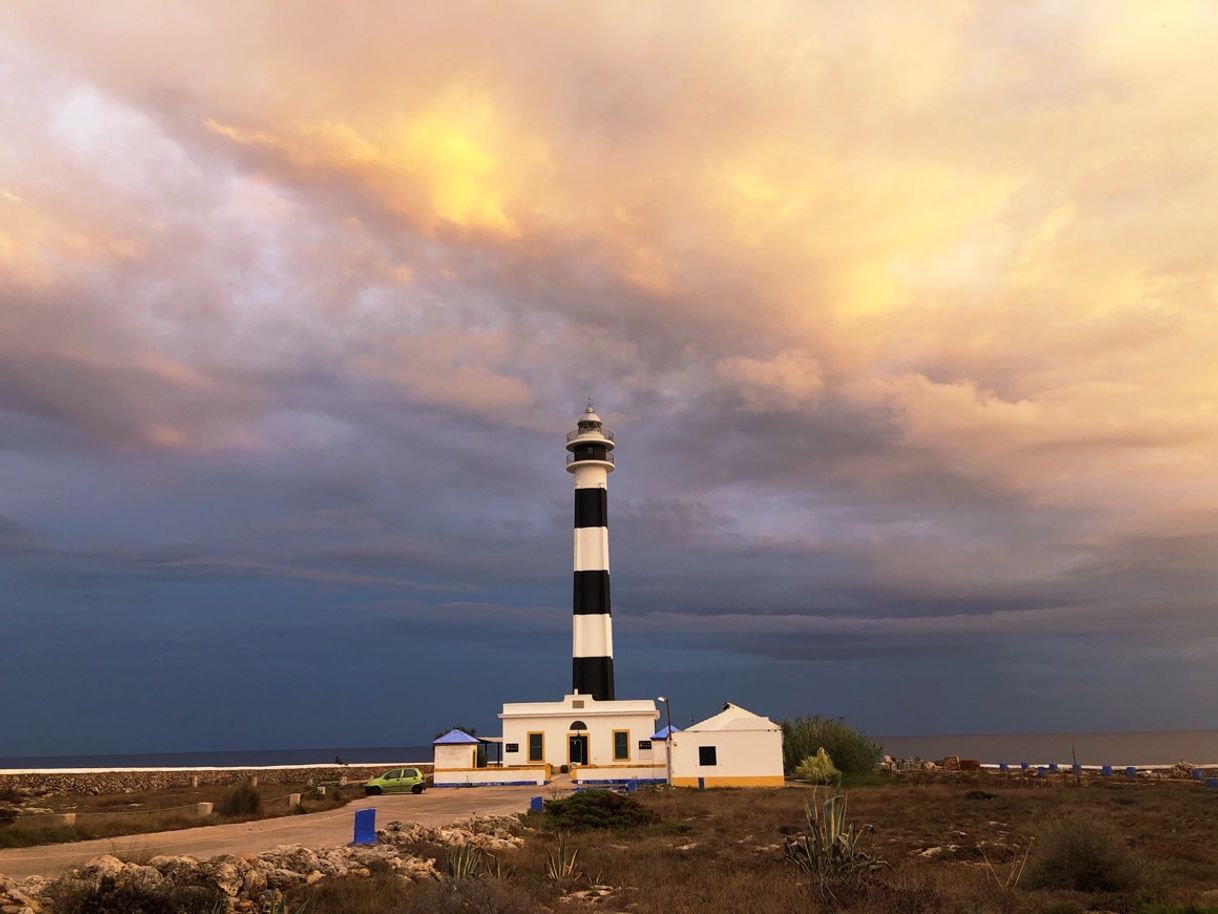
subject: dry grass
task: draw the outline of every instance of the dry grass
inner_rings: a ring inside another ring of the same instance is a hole
[[[19,818],[9,825],[0,824],[0,847],[23,847],[182,829],[217,823],[269,818],[292,814],[287,798],[290,793],[301,793],[303,797],[301,809],[306,812],[338,808],[362,796],[362,788],[352,785],[337,791],[332,788],[322,797],[306,784],[274,784],[259,788],[263,801],[262,814],[200,817],[195,813],[194,804],[211,801],[218,812],[224,799],[234,790],[233,785],[212,785],[195,788],[177,787],[148,792],[94,795],[49,796],[36,800],[37,805],[60,812],[72,812],[77,814],[76,826],[49,825],[45,817]]]
[[[544,876],[547,851],[554,851],[558,838],[541,817],[528,817],[537,827],[520,850],[502,855],[517,868],[509,892],[489,892],[485,898],[442,896],[456,910],[517,910],[526,898],[531,910],[628,911],[632,914],[776,914],[840,909],[865,914],[1028,914],[1098,910],[1136,914],[1181,914],[1194,904],[1199,912],[1214,909],[1218,899],[1203,893],[1218,886],[1218,796],[1190,783],[1139,784],[1099,783],[1046,789],[963,777],[957,781],[919,786],[897,783],[851,790],[849,818],[876,826],[872,847],[893,865],[857,890],[839,895],[838,902],[818,901],[798,870],[782,861],[781,839],[803,826],[803,801],[812,791],[803,787],[750,791],[644,791],[638,797],[661,821],[631,830],[569,833],[567,843],[579,849],[577,877],[557,884]],[[1012,886],[1010,876],[1035,838],[1028,860],[1029,873],[1054,852],[1049,832],[1079,817],[1122,835],[1139,871],[1140,887],[1111,891],[1084,892],[1035,888],[1027,877]],[[381,907],[349,907],[342,898],[309,892],[309,914],[357,914],[364,911],[415,911],[425,899],[400,884]],[[608,886],[606,897],[594,901],[593,884]],[[440,849],[419,847],[418,852],[441,859]],[[968,793],[980,786],[992,797]]]

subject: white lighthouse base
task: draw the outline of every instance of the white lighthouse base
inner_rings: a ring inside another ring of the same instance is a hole
[[[667,780],[667,760],[663,743],[655,744],[652,740],[659,714],[652,700],[628,700],[598,701],[589,695],[568,694],[559,702],[506,703],[499,715],[503,729],[503,761],[505,766],[545,763],[558,772],[566,765],[576,783],[610,783],[637,780],[641,782],[661,782]]]

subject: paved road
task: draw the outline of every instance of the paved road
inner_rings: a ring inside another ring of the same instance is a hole
[[[203,859],[220,854],[257,854],[285,844],[300,844],[312,847],[336,846],[351,842],[355,809],[376,807],[378,828],[394,820],[417,822],[434,827],[472,814],[500,815],[526,811],[530,797],[538,794],[538,787],[489,787],[485,788],[427,790],[423,795],[398,795],[363,798],[336,810],[247,822],[27,848],[0,849],[0,872],[17,880],[33,874],[52,875],[104,853],[189,854]]]

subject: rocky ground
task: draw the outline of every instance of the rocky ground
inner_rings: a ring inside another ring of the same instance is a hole
[[[291,845],[255,856],[225,855],[202,861],[190,856],[155,856],[145,861],[120,859],[111,855],[100,856],[54,880],[36,875],[16,883],[0,874],[0,914],[54,914],[58,906],[68,907],[67,899],[102,892],[147,896],[159,892],[192,892],[215,900],[218,911],[241,912],[264,910],[281,899],[287,890],[333,878],[362,877],[388,872],[409,881],[438,878],[435,858],[416,856],[409,848],[427,845],[450,847],[466,845],[489,851],[518,848],[523,842],[521,823],[514,817],[475,817],[435,829],[413,823],[392,822],[379,833],[376,846],[313,849]]]

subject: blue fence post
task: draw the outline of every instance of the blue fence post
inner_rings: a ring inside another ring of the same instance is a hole
[[[1191,775],[1194,780],[1204,780],[1204,770],[1199,768],[1195,768],[1191,770]]]
[[[367,808],[355,811],[354,824],[354,834],[353,843],[359,845],[375,845],[377,841],[375,825],[375,808]]]
[[[1048,767],[1050,773],[1058,773],[1059,769],[1058,763],[1050,763]]]
[[[999,763],[999,772],[1004,774],[1009,772],[1009,766],[1006,762]]]
[[[1127,766],[1125,769],[1125,773],[1127,777],[1132,779],[1137,777],[1137,768],[1134,766]]]
[[[1102,776],[1107,777],[1112,776],[1113,772],[1112,766],[1106,764],[1102,766],[1101,772]]]
[[[1022,771],[1026,772],[1030,766],[1028,762],[1025,761],[1020,763],[1020,767]]]
[[[543,802],[543,797],[539,796],[531,797],[530,804],[530,812],[542,812],[544,808]]]

